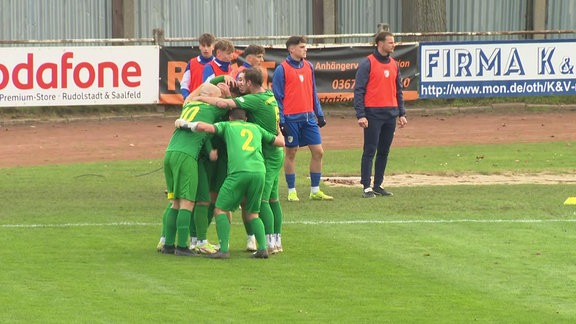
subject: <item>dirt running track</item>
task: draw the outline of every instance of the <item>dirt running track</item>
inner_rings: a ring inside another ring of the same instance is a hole
[[[162,117],[161,116],[129,119],[83,120],[71,122],[38,122],[16,123],[0,122],[0,167],[24,166],[99,161],[149,159],[160,159],[172,133],[174,117]],[[408,111],[408,126],[397,130],[393,147],[410,146],[505,143],[567,141],[576,141],[576,111],[567,111],[543,113],[463,113],[447,116],[424,116]],[[327,125],[322,131],[325,150],[356,147],[360,148],[362,144],[362,132],[353,116],[327,116]]]

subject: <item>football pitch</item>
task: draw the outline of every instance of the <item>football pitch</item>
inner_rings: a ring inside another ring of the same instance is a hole
[[[251,259],[245,249],[245,234],[239,213],[235,213],[231,236],[231,259],[223,260],[178,257],[156,253],[162,211],[166,204],[161,160],[107,162],[8,168],[0,168],[0,252],[1,305],[0,323],[54,323],[71,322],[140,323],[179,322],[210,323],[279,322],[337,323],[457,323],[480,322],[515,323],[573,323],[576,319],[576,258],[573,247],[576,237],[576,206],[562,205],[568,196],[576,196],[576,183],[541,184],[400,186],[389,188],[395,196],[362,200],[360,187],[322,185],[322,190],[335,197],[334,201],[309,201],[306,152],[298,157],[298,186],[301,202],[287,203],[285,185],[281,179],[280,190],[284,212],[283,241],[284,252],[264,260]],[[387,172],[407,174],[470,174],[537,173],[573,174],[576,170],[575,141],[540,144],[393,148]],[[360,152],[356,150],[326,151],[324,173],[328,176],[357,176]],[[209,227],[209,241],[217,242],[214,224]]]

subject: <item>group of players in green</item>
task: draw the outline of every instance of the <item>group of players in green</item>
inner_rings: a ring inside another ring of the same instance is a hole
[[[247,249],[256,249],[252,255],[256,258],[268,258],[269,254],[282,252],[281,235],[282,211],[278,197],[278,177],[284,161],[284,137],[279,129],[279,110],[273,93],[263,88],[263,75],[258,68],[243,68],[234,79],[220,76],[202,84],[185,99],[180,118],[175,121],[176,128],[168,145],[164,160],[164,169],[170,205],[166,209],[163,219],[163,234],[158,247],[162,253],[189,256],[203,255],[207,257],[221,259],[230,257],[229,249],[231,214],[241,206],[244,225],[249,238]],[[207,239],[207,228],[214,217],[219,246],[212,245]],[[230,81],[236,84],[241,96],[231,98]],[[250,236],[255,238],[256,246],[250,248]]]

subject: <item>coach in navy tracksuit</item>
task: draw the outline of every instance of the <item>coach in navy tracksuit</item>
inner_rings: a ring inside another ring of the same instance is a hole
[[[389,151],[393,140],[397,121],[400,128],[407,124],[405,112],[400,71],[397,61],[390,56],[395,47],[394,36],[388,32],[380,32],[375,37],[376,50],[360,62],[356,75],[354,93],[354,104],[358,125],[364,129],[364,141],[361,165],[361,183],[364,187],[363,198],[372,198],[376,196],[391,196],[392,193],[382,188]],[[370,186],[375,154],[376,156],[373,187]]]

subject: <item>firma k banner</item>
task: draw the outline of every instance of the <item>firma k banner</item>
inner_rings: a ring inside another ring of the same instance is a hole
[[[438,42],[420,43],[420,83],[419,92],[420,98],[495,97],[566,95],[576,95],[576,72],[574,67],[576,62],[576,40],[528,40],[524,41],[463,42],[459,43]]]

